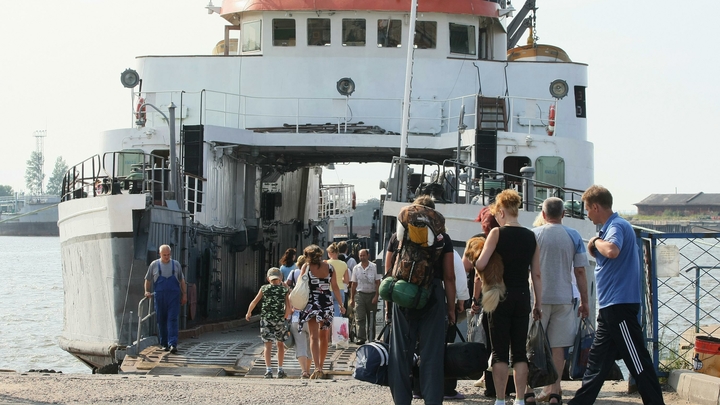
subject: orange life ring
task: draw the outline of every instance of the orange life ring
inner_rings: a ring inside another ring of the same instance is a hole
[[[351,205],[353,210],[356,209],[356,194],[354,190],[352,193],[352,201]]]
[[[555,123],[556,111],[555,104],[551,104],[549,110],[547,133],[551,137],[554,133],[555,127]]]
[[[145,102],[144,98],[140,97],[137,104],[135,116],[138,121],[143,121],[144,123],[146,116],[146,109]]]

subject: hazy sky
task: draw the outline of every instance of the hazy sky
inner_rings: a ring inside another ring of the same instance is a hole
[[[718,135],[720,113],[719,86],[715,73],[719,64],[716,19],[720,12],[720,1],[700,0],[688,3],[667,0],[619,2],[595,0],[537,0],[537,33],[541,42],[562,47],[573,61],[588,63],[588,138],[595,146],[595,180],[615,194],[615,209],[628,210],[651,193],[720,193],[713,166],[718,152],[712,137]],[[122,70],[135,67],[135,56],[152,55],[208,54],[223,35],[224,20],[214,14],[209,16],[204,8],[208,0],[18,0],[1,2],[0,9],[0,75],[4,80],[0,109],[3,126],[0,141],[0,184],[10,185],[17,191],[25,189],[24,174],[27,159],[35,148],[34,131],[45,130],[46,174],[49,178],[56,156],[62,156],[70,166],[96,153],[96,138],[100,131],[129,126],[130,92],[119,83]],[[325,172],[325,183],[355,184],[359,201],[379,196],[378,181],[387,176],[389,168],[372,166],[373,170],[357,170],[357,166],[338,166],[334,172]],[[520,8],[522,0],[513,1],[515,7]]]

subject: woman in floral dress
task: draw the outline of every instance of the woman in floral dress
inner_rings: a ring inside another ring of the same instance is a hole
[[[329,335],[327,331],[331,329],[333,317],[333,296],[339,303],[341,313],[345,314],[345,308],[340,297],[339,289],[333,267],[322,259],[323,251],[318,245],[310,245],[304,249],[305,263],[301,272],[301,277],[308,273],[309,279],[310,294],[307,306],[300,314],[300,331],[305,327],[309,328],[311,353],[315,367],[310,379],[320,379],[324,378],[323,364],[327,354],[329,339]]]

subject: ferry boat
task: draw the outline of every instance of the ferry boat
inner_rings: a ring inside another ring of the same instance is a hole
[[[59,230],[57,225],[58,217],[58,204],[61,198],[56,195],[22,195],[17,193],[13,196],[6,196],[0,197],[0,236],[59,236]]]
[[[479,232],[479,224],[473,222],[480,209],[502,189],[512,187],[522,192],[526,203],[519,219],[528,227],[536,217],[538,203],[551,194],[566,198],[571,215],[565,222],[588,238],[596,229],[584,216],[578,194],[593,183],[593,145],[587,141],[586,109],[587,66],[536,43],[530,34],[530,51],[513,51],[520,36],[533,24],[534,0],[517,11],[503,0],[424,0],[412,11],[412,0],[384,1],[285,0],[281,2],[225,0],[218,7],[210,3],[205,9],[228,22],[212,55],[138,56],[135,68],[121,72],[121,84],[134,90],[134,100],[125,112],[136,125],[102,132],[99,153],[70,168],[64,177],[59,219],[65,301],[60,346],[100,373],[117,365],[128,351],[152,344],[153,322],[144,322],[143,278],[160,245],[169,243],[189,282],[189,303],[182,309],[181,328],[241,318],[270,266],[276,266],[285,248],[330,243],[335,219],[350,215],[356,201],[352,185],[322,185],[322,170],[332,163],[390,162],[390,175],[382,184],[384,191],[378,250],[394,228],[394,214],[419,193],[434,193],[447,220],[448,233],[459,242]],[[412,74],[406,91],[406,70]]]

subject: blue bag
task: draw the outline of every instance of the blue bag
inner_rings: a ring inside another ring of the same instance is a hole
[[[580,323],[571,355],[571,362],[569,366],[569,375],[572,380],[582,380],[587,366],[590,349],[594,340],[596,332],[590,323],[585,318]]]
[[[357,350],[354,370],[352,376],[356,379],[371,383],[385,386],[389,386],[388,377],[389,351],[389,335],[389,323],[384,326],[378,337],[382,337],[383,341],[379,341],[369,342],[360,346]]]

